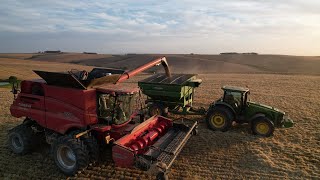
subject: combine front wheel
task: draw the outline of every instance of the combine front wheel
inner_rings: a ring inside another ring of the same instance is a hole
[[[98,161],[99,159],[99,154],[100,152],[98,143],[95,137],[90,134],[83,136],[79,139],[83,140],[84,144],[87,146],[89,155],[89,159],[90,163],[94,163]]]
[[[73,175],[78,171],[83,169],[87,167],[89,163],[89,154],[86,145],[78,139],[73,138],[69,136],[63,136],[58,138],[56,142],[54,143],[52,149],[53,147],[54,158],[55,162],[61,171],[67,175]]]

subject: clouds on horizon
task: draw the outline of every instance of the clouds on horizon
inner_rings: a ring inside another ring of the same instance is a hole
[[[17,0],[8,0],[0,5],[0,52],[30,52],[48,49],[60,49],[66,51],[96,51],[102,53],[124,53],[128,52],[147,53],[218,53],[222,51],[256,51],[262,53],[295,54],[316,55],[320,45],[320,15],[319,11],[320,1],[314,0],[305,1],[297,0],[271,0],[267,1],[257,0],[231,0],[225,1],[211,0],[195,2],[190,0],[172,1],[154,1],[146,0],[136,1],[92,1],[78,0],[66,1],[58,0],[54,1],[44,0],[40,1],[32,0],[27,1]]]

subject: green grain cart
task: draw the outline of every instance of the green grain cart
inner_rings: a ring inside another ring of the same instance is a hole
[[[161,115],[166,116],[168,112],[179,114],[197,114],[204,115],[206,110],[195,110],[192,106],[193,99],[195,91],[195,88],[201,84],[202,80],[197,78],[195,74],[173,74],[169,77],[164,74],[156,74],[152,76],[137,83],[138,84],[143,93],[147,95],[147,99],[146,103],[148,107],[150,116],[152,116],[157,114]]]

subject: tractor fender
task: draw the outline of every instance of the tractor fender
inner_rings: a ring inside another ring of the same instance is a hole
[[[207,112],[208,112],[212,109],[216,107],[223,107],[228,109],[232,112],[234,117],[236,117],[236,113],[234,109],[233,107],[232,109],[232,106],[224,102],[217,102],[211,105],[210,106]]]
[[[250,123],[255,119],[259,117],[265,117],[265,114],[261,113],[256,113],[256,114],[252,116],[249,120]]]
[[[251,117],[248,122],[249,122],[250,127],[251,127],[254,120],[255,119],[261,117],[265,117],[269,118],[274,124],[273,119],[273,118],[266,115],[267,114],[261,113],[257,113]]]

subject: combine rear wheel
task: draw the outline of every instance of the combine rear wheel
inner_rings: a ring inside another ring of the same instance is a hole
[[[217,107],[210,109],[207,114],[206,119],[209,128],[213,130],[218,130],[223,132],[227,131],[231,127],[233,119],[233,115],[231,111],[226,108],[221,107]]]
[[[8,138],[8,145],[9,147],[14,153],[19,154],[25,154],[31,152],[34,147],[36,144],[34,140],[35,140],[35,135],[33,131],[30,126],[27,126],[26,124],[22,124],[17,126],[16,127],[9,131]]]
[[[252,126],[252,130],[253,134],[262,136],[267,137],[271,136],[273,134],[274,130],[274,125],[272,121],[266,117],[261,117],[254,120],[253,121]]]
[[[69,136],[62,136],[57,139],[57,141],[52,145],[54,156],[54,160],[57,165],[62,172],[67,175],[74,175],[76,172],[81,170],[87,167],[89,163],[89,154],[86,145],[78,139],[73,138]]]

